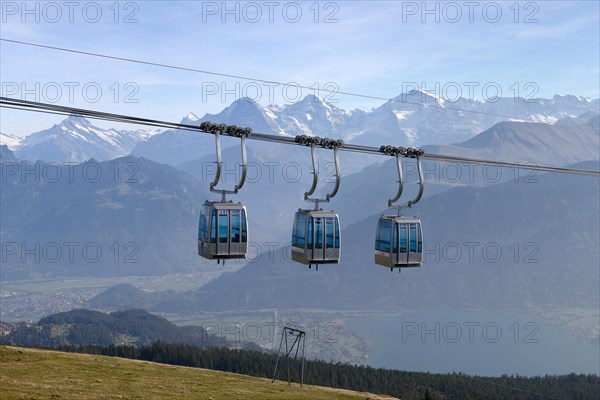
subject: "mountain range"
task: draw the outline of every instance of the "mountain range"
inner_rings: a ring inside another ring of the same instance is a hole
[[[48,129],[33,133],[21,139],[6,134],[2,134],[2,144],[7,144],[15,153],[19,159],[31,161],[62,162],[80,163],[93,158],[97,160],[108,160],[128,155],[138,142],[146,140],[158,131],[138,130],[130,131],[126,130],[104,129],[95,126],[86,119],[80,116],[73,115]]]
[[[597,113],[600,106],[600,99],[591,100],[576,96],[555,96],[551,99],[540,99],[528,103],[521,99],[501,98],[494,102],[484,102],[472,101],[462,98],[452,104],[427,91],[413,91],[402,94],[378,107],[369,111],[357,110],[345,111],[313,95],[309,95],[299,102],[285,106],[277,105],[263,106],[248,98],[239,99],[217,114],[206,114],[200,118],[192,114],[183,119],[199,125],[203,120],[251,127],[256,132],[285,136],[312,135],[342,139],[349,143],[375,146],[386,144],[401,146],[445,145],[465,141],[503,121],[516,120],[552,124],[561,119],[568,118],[573,119],[588,112]],[[214,143],[203,135],[192,132],[169,130],[140,143],[132,150],[132,154],[175,165],[200,158],[214,151]]]
[[[405,146],[446,145],[465,141],[503,121],[513,120],[551,124],[565,118],[577,125],[576,118],[590,112],[598,112],[600,99],[592,100],[573,95],[563,96],[556,95],[550,99],[497,98],[492,101],[473,101],[463,98],[450,102],[426,90],[415,90],[398,96],[371,110],[343,110],[312,94],[294,104],[262,106],[250,98],[240,98],[216,115],[207,113],[201,118],[190,112],[181,122],[198,126],[203,120],[251,127],[256,132],[285,136],[312,135],[342,139],[349,143],[368,145],[388,144]],[[22,139],[3,133],[0,140],[14,151],[18,158],[31,161],[42,160],[48,162],[81,162],[91,158],[103,161],[131,154],[174,166],[203,157],[215,151],[211,136],[183,130],[167,130],[162,132],[143,130],[130,131],[98,128],[81,117],[73,116],[49,129],[34,133]]]

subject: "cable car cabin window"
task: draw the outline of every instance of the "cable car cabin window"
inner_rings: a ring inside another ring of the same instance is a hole
[[[376,237],[376,246],[375,246],[377,250],[382,251],[389,252],[390,248],[390,240],[391,236],[392,220],[380,220]]]
[[[244,209],[243,208],[241,212],[242,218],[242,242],[247,242],[247,222],[246,213]]]
[[[198,239],[200,239],[206,241],[208,238],[208,227],[206,215],[205,215],[203,211],[200,216],[199,223],[199,228]]]
[[[416,250],[420,253],[422,253],[422,231],[421,226],[422,225],[418,224],[417,235],[418,233],[418,242],[417,246],[418,250]]]
[[[392,230],[393,240],[393,253],[398,253],[398,243],[399,245],[398,238],[398,229],[394,229]],[[394,226],[397,227],[397,225]]]
[[[335,218],[335,248],[338,249],[340,248],[340,233],[338,220],[339,219]]]
[[[229,222],[229,218],[227,210],[219,210],[219,215],[218,219],[219,223],[219,242],[222,243],[227,243],[228,241]]]
[[[230,211],[231,215],[231,242],[238,243],[240,242],[240,210],[232,210]]]
[[[323,218],[319,217],[318,217],[316,218],[315,219],[315,249],[322,249],[323,247]]]
[[[310,217],[308,221],[308,227],[307,242],[307,246],[309,249],[312,248],[313,244],[313,217]]]
[[[400,237],[399,236],[400,242],[400,253],[407,253],[407,224],[404,223],[399,225]]]
[[[292,245],[294,246],[303,248],[305,244],[306,222],[306,214],[300,213],[296,213],[296,220],[294,224],[294,228],[292,240]]]
[[[409,242],[410,246],[409,251],[414,254],[417,250],[417,233],[416,224],[412,223],[410,224],[409,225]]]
[[[211,233],[210,242],[212,243],[216,243],[217,239],[217,212],[216,210],[212,210],[211,217]]]
[[[325,222],[326,244],[326,248],[333,248],[334,246],[334,222],[332,217],[328,217],[326,219],[325,217]]]

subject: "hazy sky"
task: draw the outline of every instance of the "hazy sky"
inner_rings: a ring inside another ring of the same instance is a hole
[[[191,111],[200,116],[207,112],[216,113],[241,96],[250,96],[262,104],[295,102],[309,94],[318,94],[343,109],[370,109],[384,102],[317,90],[326,89],[389,98],[422,85],[448,98],[464,97],[485,100],[487,96],[551,97],[555,94],[575,94],[592,98],[599,97],[599,42],[600,10],[598,1],[537,1],[531,2],[497,1],[418,2],[406,1],[343,1],[325,2],[305,1],[209,2],[175,1],[2,2],[2,38],[271,81],[281,84],[231,78],[100,58],[0,41],[2,96],[11,97],[175,121]],[[1,109],[1,132],[22,136],[61,121],[61,116],[41,115]],[[294,82],[314,89],[300,89],[288,84]]]

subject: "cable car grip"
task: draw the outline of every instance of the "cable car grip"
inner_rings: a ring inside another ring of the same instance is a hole
[[[410,208],[420,200],[422,196],[424,188],[424,176],[420,156],[424,155],[424,151],[420,149],[389,146],[381,146],[380,151],[385,154],[391,155],[396,157],[396,162],[399,181],[398,179],[399,188],[394,198],[388,200],[388,208],[396,208],[398,212],[398,216],[401,216],[401,208]],[[394,204],[399,200],[402,195],[405,181],[404,180],[402,164],[400,157],[416,158],[419,180],[419,187],[417,195],[411,200],[410,200],[405,204]]]
[[[343,141],[333,139],[307,136],[305,135],[296,136],[295,140],[297,143],[311,147],[311,152],[313,181],[309,190],[304,193],[304,201],[315,203],[315,210],[319,210],[319,202],[328,202],[338,193],[341,178],[338,148],[343,146]],[[336,179],[334,187],[330,193],[323,199],[311,198],[316,189],[318,182],[318,169],[316,151],[316,145],[328,149],[333,149],[334,153],[335,175]]]
[[[217,124],[206,121],[201,124],[200,128],[206,132],[213,133],[215,137],[216,155],[217,160],[216,162],[217,166],[214,180],[210,183],[210,191],[214,193],[218,193],[222,194],[222,200],[224,203],[226,194],[237,194],[244,184],[247,176],[247,168],[246,137],[252,134],[252,130],[249,128],[244,128],[233,125]],[[220,137],[221,134],[224,134],[240,138],[241,146],[242,171],[240,180],[232,190],[220,189],[216,188],[220,180],[223,161],[222,160]]]

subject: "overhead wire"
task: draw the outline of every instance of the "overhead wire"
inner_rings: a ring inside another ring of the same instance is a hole
[[[0,38],[0,41],[16,44],[29,46],[65,52],[75,54],[133,63],[151,66],[209,75],[274,85],[291,86],[312,91],[316,90],[327,93],[373,100],[388,101],[419,106],[426,108],[435,108],[447,111],[452,111],[506,118],[516,121],[532,122],[524,118],[505,114],[443,106],[439,104],[430,104],[422,102],[410,101],[396,97],[392,98],[364,94],[323,88],[316,89],[312,87],[291,82],[284,82],[240,75],[200,69],[169,64],[99,53],[56,46],[4,38]]]
[[[198,126],[118,114],[38,102],[0,97],[0,107],[39,112],[49,112],[64,115],[79,115],[94,119],[105,120],[115,122],[135,124],[162,128],[186,130],[211,134],[211,132],[204,131]],[[581,169],[546,165],[536,165],[515,162],[494,160],[430,153],[424,153],[420,158],[441,162],[453,162],[484,165],[492,165],[538,171],[586,175],[600,177],[600,170]],[[262,133],[253,133],[247,139],[294,145],[303,145],[296,142],[295,137],[274,135]],[[387,155],[381,152],[381,147],[376,147],[351,144],[344,144],[338,150],[379,155]]]

